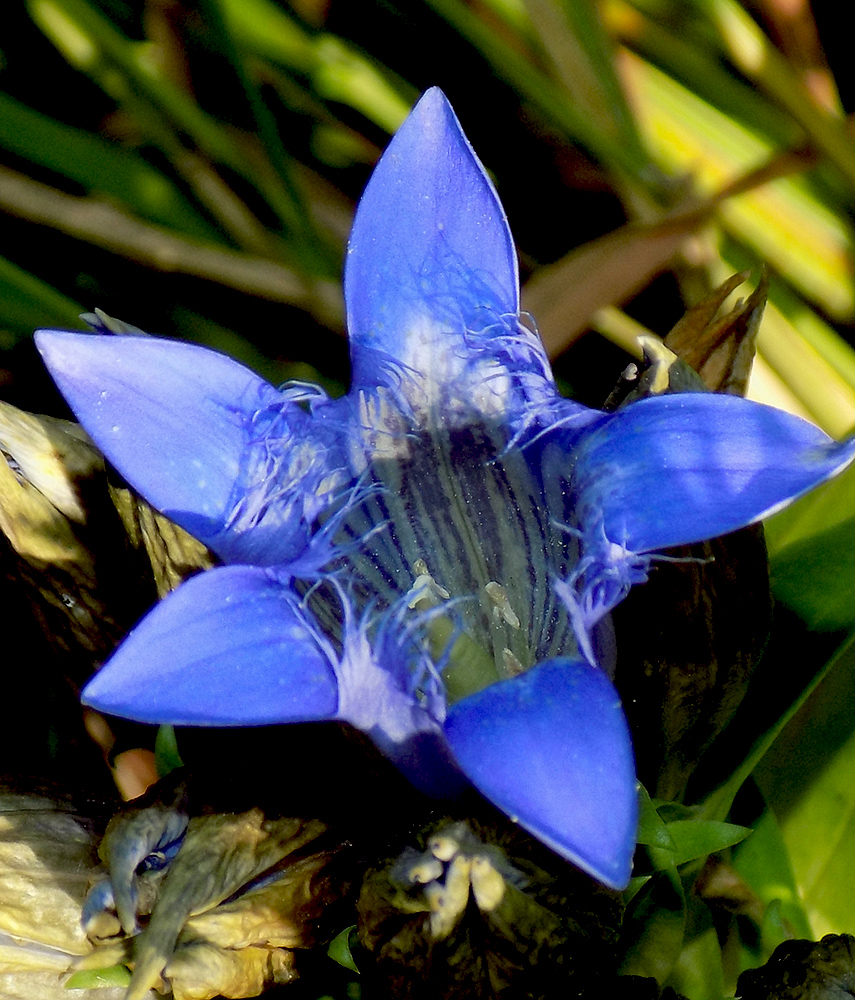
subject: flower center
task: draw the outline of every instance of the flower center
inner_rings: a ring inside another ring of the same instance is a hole
[[[450,702],[501,679],[516,675],[544,658],[576,653],[576,643],[567,610],[553,589],[554,579],[566,576],[577,560],[576,540],[555,522],[569,519],[563,485],[543,483],[538,464],[519,449],[505,447],[506,435],[502,429],[473,425],[455,429],[408,434],[395,450],[371,456],[369,473],[376,488],[343,521],[340,536],[343,568],[356,605],[365,609],[405,605],[423,624],[423,638],[435,663],[441,669]]]

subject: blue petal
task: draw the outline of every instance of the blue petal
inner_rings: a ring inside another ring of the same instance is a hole
[[[593,540],[604,532],[606,542],[632,553],[645,553],[675,545],[691,543],[733,531],[770,514],[842,470],[855,456],[855,438],[836,443],[814,425],[776,409],[733,396],[691,393],[656,397],[634,403],[582,438],[575,447],[573,479],[577,514],[583,533]]]
[[[422,792],[433,797],[452,797],[468,786],[448,749],[439,720],[445,715],[445,696],[442,683],[427,654],[414,643],[394,610],[382,614],[372,623],[370,639],[366,621],[358,626],[353,620],[352,609],[346,608],[342,652],[336,665],[339,687],[338,719],[348,722],[368,735],[383,754]]]
[[[151,503],[215,551],[224,560],[267,564],[289,561],[306,548],[310,522],[331,499],[342,478],[334,428],[327,431],[325,441],[319,422],[251,371],[226,356],[192,345],[149,337],[101,336],[42,330],[35,335],[46,364],[81,423],[115,467]]]
[[[637,823],[637,791],[630,737],[616,691],[602,671],[578,660],[556,659],[538,665],[515,679],[498,682],[451,707],[445,726],[447,740],[461,768],[485,796],[547,845],[610,887],[623,889],[629,880]]]
[[[516,256],[504,212],[493,187],[442,92],[433,88],[423,96],[383,154],[360,201],[349,243],[345,272],[345,287],[355,387],[362,388],[403,381],[402,393],[414,410],[468,403],[467,394],[482,394],[481,408],[504,407],[508,371],[539,384],[552,384],[540,339],[519,325]]]
[[[140,623],[83,691],[83,702],[105,713],[151,723],[229,726],[297,722],[336,718],[339,695],[334,670],[305,621],[296,612],[296,599],[271,571],[253,567],[216,568],[191,579],[161,602]]]

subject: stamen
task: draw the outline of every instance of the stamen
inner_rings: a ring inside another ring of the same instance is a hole
[[[425,885],[442,877],[444,870],[442,862],[439,859],[423,857],[409,869],[408,874],[409,879],[414,883]]]
[[[458,855],[451,860],[446,875],[444,885],[435,882],[428,885],[425,892],[431,911],[430,926],[432,937],[439,939],[447,937],[453,930],[465,911],[469,896],[471,862],[465,857]]]
[[[505,880],[492,864],[489,858],[477,855],[471,859],[470,870],[470,879],[472,891],[477,905],[480,911],[485,913],[495,910],[503,900],[506,889]]]
[[[413,585],[408,592],[406,596],[409,608],[424,611],[438,606],[444,601],[450,599],[450,593],[438,584],[436,582],[428,570],[427,563],[423,559],[419,558],[414,561],[412,568],[415,578]]]
[[[502,651],[504,669],[507,676],[512,677],[518,676],[525,672],[525,668],[520,661],[511,650],[505,647]]]
[[[502,620],[512,628],[519,631],[521,625],[520,620],[513,610],[505,590],[497,581],[490,581],[485,585],[484,590],[492,605],[492,616],[497,623]]]

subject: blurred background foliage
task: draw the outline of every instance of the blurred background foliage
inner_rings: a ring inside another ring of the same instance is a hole
[[[500,192],[519,248],[525,308],[534,315],[566,390],[600,406],[645,329],[663,336],[683,313],[734,272],[747,270],[749,290],[767,266],[771,285],[749,394],[807,417],[838,437],[855,425],[855,293],[852,216],[855,203],[854,99],[847,5],[719,0],[116,0],[21,0],[3,7],[0,59],[0,394],[25,410],[65,415],[31,348],[35,326],[85,327],[78,315],[95,307],[152,332],[204,343],[235,355],[277,384],[289,378],[319,379],[334,393],[347,385],[348,367],[339,274],[353,207],[380,151],[423,89],[442,86]],[[659,852],[655,888],[639,891],[638,938],[628,949],[627,969],[654,974],[697,1000],[721,997],[742,967],[760,964],[784,938],[855,930],[852,866],[855,855],[855,648],[855,473],[851,473],[770,521],[767,530],[778,607],[772,639],[748,698],[718,744],[679,812],[651,811],[645,834]],[[724,821],[754,826],[750,838],[709,826],[703,845],[674,847],[680,826],[663,835],[661,822]],[[700,873],[685,861],[725,847]]]

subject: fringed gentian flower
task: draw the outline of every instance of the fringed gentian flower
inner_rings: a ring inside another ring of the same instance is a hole
[[[734,396],[691,394],[648,398],[607,415],[559,396],[540,340],[520,319],[515,251],[498,197],[441,91],[426,93],[386,150],[360,202],[347,253],[345,284],[353,373],[351,393],[336,401],[306,384],[274,388],[234,361],[196,346],[153,338],[42,331],[37,340],[48,366],[82,423],[115,466],[151,503],[210,547],[225,565],[193,578],[155,607],[87,686],[83,701],[101,711],[147,722],[216,727],[341,719],[364,731],[418,786],[433,794],[447,793],[465,779],[547,845],[609,886],[623,887],[629,879],[637,813],[632,747],[618,696],[610,680],[609,612],[646,573],[658,550],[724,533],[756,520],[833,475],[853,458],[855,442],[834,443],[813,425]]]

